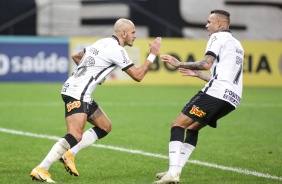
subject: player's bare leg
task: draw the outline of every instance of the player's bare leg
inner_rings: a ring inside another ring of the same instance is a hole
[[[77,176],[79,175],[75,165],[75,155],[82,149],[92,145],[95,142],[108,134],[111,130],[111,125],[110,121],[107,117],[106,115],[101,108],[102,107],[98,107],[98,108],[93,114],[89,116],[88,121],[90,123],[96,127],[94,127],[89,129],[83,133],[81,141],[75,146],[66,152],[66,154],[59,160],[63,163],[66,170],[68,172],[72,175]]]

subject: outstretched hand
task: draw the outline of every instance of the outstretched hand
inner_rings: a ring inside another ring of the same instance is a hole
[[[170,55],[167,54],[159,56],[161,57],[163,62],[166,62],[177,68],[179,67],[181,62],[174,57]]]
[[[153,43],[149,43],[150,53],[156,56],[158,55],[162,40],[161,37],[157,37],[154,41]]]
[[[180,70],[178,71],[182,73],[182,76],[187,76],[198,77],[199,71],[192,70],[184,68],[180,68],[177,70]]]

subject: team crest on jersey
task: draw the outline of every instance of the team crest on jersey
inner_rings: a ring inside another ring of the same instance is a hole
[[[84,66],[89,67],[96,65],[95,64],[95,59],[93,57],[89,56],[85,59]]]
[[[68,103],[67,106],[67,110],[69,113],[72,109],[76,108],[79,108],[81,106],[81,102],[79,101],[75,101],[71,103]]]
[[[205,116],[206,114],[207,113],[201,110],[199,110],[199,107],[197,107],[194,105],[190,111],[190,112],[188,113],[193,114],[201,118]]]

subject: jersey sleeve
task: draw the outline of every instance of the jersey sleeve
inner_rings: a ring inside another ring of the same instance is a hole
[[[215,34],[212,34],[207,44],[205,55],[211,55],[215,57],[215,59],[218,55],[221,47],[219,36],[218,38],[219,35],[214,33]]]
[[[127,53],[125,49],[121,47],[117,47],[117,49],[113,49],[111,54],[109,54],[109,58],[112,62],[120,67],[123,71],[130,67],[134,65],[134,64],[129,58]]]

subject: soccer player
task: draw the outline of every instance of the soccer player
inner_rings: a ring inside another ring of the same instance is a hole
[[[197,77],[207,82],[203,89],[196,94],[184,107],[180,113],[172,123],[169,146],[169,167],[167,172],[157,173],[156,176],[159,179],[153,183],[179,183],[181,171],[197,144],[199,130],[207,125],[216,128],[217,124],[217,120],[225,116],[238,107],[241,100],[242,92],[243,67],[244,51],[242,46],[238,40],[234,38],[229,29],[230,21],[230,15],[227,11],[221,10],[213,10],[210,14],[206,26],[210,37],[206,47],[204,60],[194,62],[181,62],[170,55],[161,55],[162,60],[179,69],[183,76],[188,76]],[[200,70],[210,70],[210,75],[201,72]]]
[[[48,171],[52,164],[61,159],[69,173],[79,176],[74,164],[74,155],[81,149],[91,145],[96,141],[106,136],[111,130],[111,123],[102,108],[92,99],[91,95],[97,86],[102,83],[109,74],[117,67],[119,67],[138,83],[144,78],[158,53],[161,45],[161,38],[157,37],[152,44],[149,44],[150,53],[144,64],[137,68],[129,58],[124,46],[133,46],[133,43],[136,38],[136,32],[134,23],[127,19],[118,19],[114,25],[114,34],[110,37],[101,39],[97,41],[83,50],[73,55],[72,58],[77,65],[77,68],[64,84],[61,92],[63,101],[65,102],[65,113],[67,129],[67,134],[59,140],[54,145],[42,162],[31,171],[30,175],[32,179],[40,181],[54,183]],[[85,125],[87,121],[95,126],[83,133]]]

